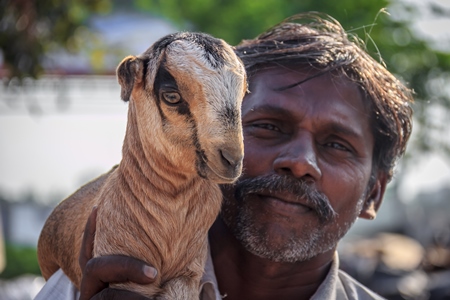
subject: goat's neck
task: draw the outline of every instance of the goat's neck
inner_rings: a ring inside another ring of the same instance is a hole
[[[182,172],[179,163],[175,162],[165,153],[152,144],[144,146],[138,126],[135,114],[134,107],[130,106],[128,118],[128,122],[122,152],[122,160],[117,170],[130,187],[137,186],[140,191],[149,187],[153,193],[160,191],[166,194],[177,194],[183,192],[192,182],[198,176],[195,174],[190,174],[187,172]]]

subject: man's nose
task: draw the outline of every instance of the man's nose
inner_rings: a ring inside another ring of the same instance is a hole
[[[291,141],[285,144],[274,162],[274,169],[276,173],[283,175],[288,175],[303,179],[317,181],[322,175],[322,174],[317,162],[317,151],[314,139],[311,134],[304,132],[292,137]]]

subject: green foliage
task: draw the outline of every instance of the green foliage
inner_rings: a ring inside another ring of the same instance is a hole
[[[16,277],[25,274],[30,274],[41,275],[38,263],[37,258],[36,248],[30,247],[24,247],[5,244],[6,256],[6,266],[2,273],[0,273],[0,278],[8,279]]]
[[[379,11],[387,5],[387,1],[370,1],[356,2],[352,0],[335,1],[305,0],[301,1],[293,0],[266,0],[262,1],[240,0],[215,1],[211,0],[192,0],[188,1],[174,0],[154,0],[150,1],[142,0],[135,0],[134,4],[137,9],[159,14],[173,21],[184,29],[193,29],[207,32],[224,39],[231,44],[236,44],[242,39],[254,37],[258,34],[283,20],[283,19],[295,14],[308,11],[318,11],[330,14],[344,24],[349,29],[371,24]]]
[[[76,51],[79,47],[82,40],[76,37],[81,34],[83,26],[88,17],[93,13],[105,13],[111,9],[111,2],[107,0],[41,0],[37,1],[31,0],[16,1],[12,0],[0,0],[0,48],[3,54],[8,78],[16,78],[21,79],[25,77],[37,78],[43,71],[41,63],[44,53],[56,45],[61,46],[70,51]]]

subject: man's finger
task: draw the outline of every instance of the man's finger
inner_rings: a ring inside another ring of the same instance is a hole
[[[157,274],[156,269],[153,268],[147,265],[142,261],[131,257],[116,255],[107,256],[97,257],[89,260],[84,270],[80,291],[80,300],[87,300],[89,299],[107,287],[109,283],[127,282],[129,281],[140,284],[148,284],[153,282]]]
[[[92,257],[96,227],[97,208],[98,207],[94,206],[90,215],[87,221],[83,235],[82,243],[80,251],[79,260],[79,264],[83,273],[85,267],[87,263]]]

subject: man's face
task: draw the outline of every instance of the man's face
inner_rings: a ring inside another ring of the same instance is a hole
[[[245,154],[243,175],[235,185],[223,187],[224,197],[222,216],[225,222],[233,231],[237,239],[252,253],[275,261],[288,262],[303,261],[335,248],[337,243],[348,230],[364,208],[370,197],[368,184],[372,168],[372,153],[374,144],[369,115],[364,105],[362,96],[356,85],[347,80],[328,74],[313,78],[293,88],[280,89],[312,76],[312,70],[297,68],[290,69],[277,67],[262,71],[253,77],[250,83],[250,94],[246,96],[242,108]]]

